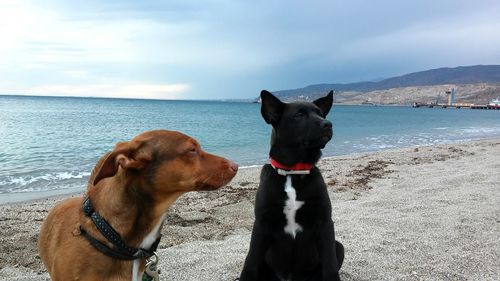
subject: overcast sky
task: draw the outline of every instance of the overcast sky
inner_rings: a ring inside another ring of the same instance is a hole
[[[207,1],[172,0],[168,1],[108,1],[95,0],[77,1],[44,1],[0,0],[0,94],[19,94],[179,99],[254,98],[262,89],[275,90],[297,88],[312,84],[372,80],[438,67],[483,64],[500,64],[500,1],[423,0],[405,1],[400,0],[302,1],[241,1],[229,0]]]

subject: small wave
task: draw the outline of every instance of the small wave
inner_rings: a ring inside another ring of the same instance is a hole
[[[489,137],[495,137],[500,135],[500,128],[494,127],[463,127],[459,128],[439,127],[437,128],[433,128],[433,130],[439,130],[439,133],[422,132],[411,134],[375,135],[371,135],[364,137],[361,139],[353,140],[349,143],[344,142],[343,145],[336,146],[336,154],[348,154],[354,152],[359,152],[376,151],[397,148],[416,146],[426,146],[430,145],[451,143],[458,142],[476,140]],[[340,149],[342,152],[338,153]]]
[[[35,176],[15,177],[8,176],[5,180],[0,181],[0,186],[4,185],[8,185],[25,186],[34,183],[42,181],[46,181],[50,182],[55,181],[71,179],[80,179],[88,176],[91,174],[88,172],[61,172],[57,173],[51,173],[39,176]]]
[[[471,127],[463,129],[462,128],[462,132],[472,134],[488,134],[499,133],[500,131],[500,129],[498,128],[484,127]]]
[[[241,166],[240,169],[245,169],[256,168],[261,167],[264,165],[260,164],[258,165],[251,165]]]

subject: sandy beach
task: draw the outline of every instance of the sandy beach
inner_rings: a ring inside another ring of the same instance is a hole
[[[402,149],[371,153],[325,158],[318,164],[329,187],[337,238],[346,247],[346,257],[341,272],[342,280],[500,280],[500,139]],[[238,277],[248,249],[253,220],[253,202],[258,183],[260,168],[241,169],[229,186],[215,192],[186,194],[177,201],[169,212],[159,251],[161,280],[178,281],[200,280],[231,281]],[[47,213],[63,196],[22,203],[0,205],[0,280],[50,280],[37,255],[36,243],[40,226]]]

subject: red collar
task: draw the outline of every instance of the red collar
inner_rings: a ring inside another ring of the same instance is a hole
[[[301,174],[309,174],[311,169],[315,166],[313,164],[305,163],[297,163],[292,166],[286,166],[282,164],[271,158],[270,159],[270,163],[273,167],[280,175]]]

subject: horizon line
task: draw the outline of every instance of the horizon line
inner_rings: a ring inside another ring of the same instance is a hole
[[[17,94],[0,93],[0,97],[29,97],[52,98],[72,98],[95,99],[108,99],[137,100],[160,101],[226,101],[249,102],[255,99],[247,98],[230,98],[208,99],[181,99],[149,98],[125,97],[116,97],[84,96],[75,96],[67,95],[69,96],[61,95],[41,95],[27,94],[23,94],[15,93]]]

